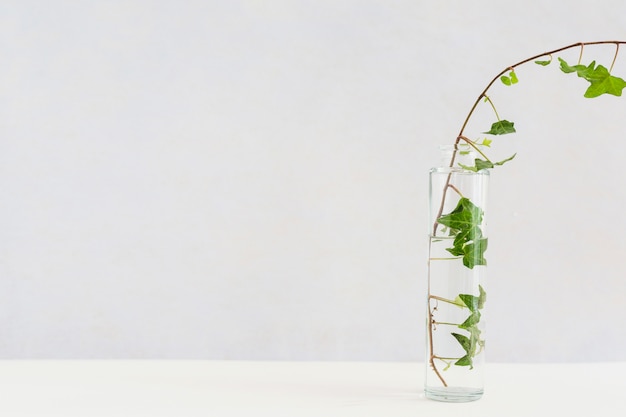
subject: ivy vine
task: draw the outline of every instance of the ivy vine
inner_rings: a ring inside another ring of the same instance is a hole
[[[470,110],[455,141],[455,150],[450,161],[450,167],[455,166],[456,156],[460,151],[458,145],[463,141],[481,156],[473,160],[473,165],[456,163],[460,168],[475,172],[500,166],[514,159],[515,154],[501,161],[492,161],[486,154],[494,139],[488,138],[471,139],[463,132],[480,102],[488,103],[493,110],[496,119],[483,134],[494,136],[516,133],[514,122],[500,118],[495,105],[487,93],[494,83],[499,80],[502,84],[509,87],[520,83],[515,68],[530,62],[543,66],[549,66],[553,61],[554,54],[576,47],[580,48],[579,61],[572,66],[558,56],[559,68],[564,74],[573,74],[589,83],[584,93],[584,98],[594,98],[604,95],[621,96],[626,83],[623,79],[612,74],[612,70],[618,56],[620,45],[626,44],[626,41],[596,41],[598,42],[577,43],[533,56],[508,67],[497,74],[479,95]],[[428,327],[429,347],[429,364],[444,386],[448,385],[434,360],[445,362],[444,372],[451,366],[464,366],[473,369],[474,359],[483,349],[485,344],[478,326],[481,319],[481,312],[486,301],[486,291],[479,285],[479,295],[459,294],[453,301],[429,292],[429,323]],[[481,227],[484,215],[483,210],[461,194],[460,190],[452,184],[450,175],[443,191],[443,197],[437,218],[433,227],[433,236],[437,236],[437,231],[440,226],[447,228],[449,236],[454,237],[452,246],[445,249],[453,256],[452,260],[461,260],[464,266],[470,269],[488,264],[485,258],[488,240],[483,234]],[[437,325],[455,326],[460,331],[453,331],[449,334],[457,341],[463,354],[453,358],[436,355],[433,340],[433,331]],[[585,46],[602,44],[615,44],[615,52],[612,63],[608,68],[593,61],[586,65],[582,63],[583,53]],[[438,322],[435,317],[436,307],[431,308],[431,301],[440,301],[468,309],[469,315],[462,323],[448,323]],[[447,214],[442,213],[449,189],[456,191],[460,196],[455,208]]]

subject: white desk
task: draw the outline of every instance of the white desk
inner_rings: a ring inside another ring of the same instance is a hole
[[[88,417],[111,416],[174,416],[178,417],[267,416],[279,417],[336,416],[432,417],[441,416],[470,417],[497,417],[565,415],[585,416],[618,415],[623,413],[626,396],[626,363],[574,364],[488,364],[485,396],[477,402],[457,404],[443,403],[426,400],[422,393],[423,365],[414,363],[283,362],[200,361],[0,361],[0,417],[40,416]]]

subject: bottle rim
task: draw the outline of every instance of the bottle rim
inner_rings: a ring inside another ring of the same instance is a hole
[[[472,160],[472,163],[467,165],[473,165],[473,160],[478,156],[478,152],[473,147],[466,143],[456,143],[458,144],[442,145],[439,146],[443,158],[439,166],[434,169],[433,172],[442,173],[450,173],[481,174],[488,174],[488,170],[484,169],[479,171],[471,170],[464,168],[458,164],[459,159]],[[456,163],[450,167],[448,159],[451,159],[453,154],[456,153],[455,158]]]
[[[440,151],[447,152],[460,151],[464,152],[466,151],[472,153],[476,153],[476,150],[468,144],[466,143],[456,143],[458,144],[446,145],[440,145],[439,147]]]

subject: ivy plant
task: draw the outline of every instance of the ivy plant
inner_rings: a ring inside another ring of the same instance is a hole
[[[457,150],[452,155],[450,166],[456,165],[465,170],[476,172],[501,166],[515,158],[516,154],[499,161],[493,161],[486,155],[492,144],[493,137],[516,133],[514,122],[501,118],[492,100],[487,94],[497,81],[508,87],[518,84],[520,81],[515,70],[522,65],[533,62],[538,65],[548,67],[553,61],[553,56],[563,51],[575,48],[580,48],[578,63],[572,65],[558,56],[559,70],[565,74],[573,74],[589,83],[583,95],[586,98],[594,98],[604,95],[621,96],[626,85],[626,81],[612,73],[620,48],[626,41],[598,41],[585,43],[576,43],[530,57],[504,69],[491,80],[477,98],[464,121],[454,143]],[[486,293],[481,285],[477,294],[460,294],[453,300],[447,299],[436,294],[428,293],[429,306],[428,321],[429,351],[429,364],[444,386],[448,386],[442,372],[453,366],[468,367],[471,371],[475,357],[483,350],[484,344],[479,327],[482,310],[486,301]],[[451,255],[451,260],[459,260],[465,268],[473,269],[488,264],[485,256],[488,240],[483,234],[481,227],[484,215],[483,210],[461,194],[455,207],[448,213],[442,213],[449,189],[459,192],[458,188],[448,182],[443,191],[443,198],[438,216],[433,227],[433,236],[437,235],[438,227],[445,227],[452,240],[452,246],[446,249]],[[472,140],[464,133],[469,121],[481,102],[488,103],[494,112],[496,120],[482,133],[491,137]],[[443,357],[438,355],[433,340],[433,332],[437,325],[447,325],[458,329],[450,332],[450,336],[459,343],[459,357]],[[593,61],[586,64],[582,63],[585,47],[600,44],[615,45],[615,51],[613,60],[608,68]],[[436,315],[437,306],[431,307],[431,301],[444,302],[467,310],[467,318],[459,323],[446,323],[437,321]],[[481,156],[474,159],[472,165],[456,163],[457,153],[463,153],[458,146],[462,142],[477,152]],[[442,363],[446,366],[440,371],[437,363]]]

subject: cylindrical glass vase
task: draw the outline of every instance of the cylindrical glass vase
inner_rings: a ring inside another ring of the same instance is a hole
[[[484,307],[486,299],[485,282],[487,269],[485,255],[488,240],[487,236],[485,211],[488,191],[489,171],[481,168],[470,148],[458,145],[444,150],[444,163],[430,171],[430,189],[429,196],[430,216],[427,307],[425,396],[429,399],[452,402],[463,402],[477,400],[483,395],[484,387],[485,340]]]

